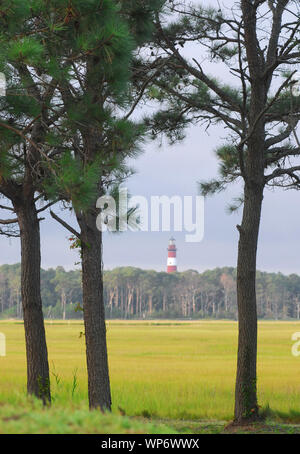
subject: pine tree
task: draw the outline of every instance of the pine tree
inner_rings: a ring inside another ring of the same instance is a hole
[[[48,159],[47,154],[50,150],[41,150],[46,133],[52,122],[50,105],[53,97],[53,88],[44,91],[41,83],[34,81],[28,68],[35,64],[41,57],[41,44],[30,33],[30,25],[32,14],[28,2],[3,2],[1,4],[1,36],[0,71],[4,73],[8,84],[5,96],[0,99],[1,118],[0,122],[1,142],[0,167],[0,192],[11,203],[3,205],[9,212],[16,214],[14,218],[3,221],[6,226],[18,224],[21,243],[21,288],[27,359],[27,389],[29,394],[34,394],[46,403],[51,401],[48,358],[42,307],[40,283],[40,221],[39,214],[44,208],[37,208],[37,192],[40,186],[43,172],[42,162]],[[5,230],[4,233],[14,236],[18,233]]]
[[[111,11],[103,15],[103,5],[98,18],[93,8],[88,23],[88,30],[84,23],[77,28],[83,37],[91,31],[91,23],[96,20],[95,28],[96,38],[100,29],[102,34],[101,39],[104,43],[102,49],[83,56],[75,63],[77,72],[72,75],[78,88],[76,95],[70,84],[62,83],[60,89],[70,123],[80,138],[75,153],[84,170],[89,165],[98,166],[94,196],[89,203],[87,209],[82,210],[77,208],[72,196],[72,201],[80,230],[82,269],[83,299],[89,390],[89,402],[91,408],[110,409],[111,403],[107,357],[105,317],[103,297],[102,258],[102,234],[97,230],[96,221],[97,215],[96,204],[97,198],[107,190],[106,184],[114,170],[122,167],[123,160],[136,151],[137,144],[143,134],[143,127],[128,120],[132,109],[125,115],[119,113],[120,109],[126,109],[130,102],[127,94],[132,54],[135,48],[146,37],[143,29],[151,19],[156,3],[144,2],[122,3],[110,2]],[[111,19],[106,18],[106,14],[111,14]],[[78,106],[83,114],[79,113]]]
[[[144,75],[140,83],[152,77],[153,82],[147,91],[148,97],[159,102],[161,107],[155,116],[145,119],[154,139],[163,132],[173,143],[184,138],[186,126],[192,124],[209,126],[220,122],[228,131],[228,141],[217,152],[220,162],[221,178],[201,184],[202,193],[206,195],[223,190],[228,184],[239,179],[244,183],[244,194],[236,203],[243,206],[242,224],[238,225],[239,237],[237,276],[237,293],[239,320],[239,337],[235,409],[235,423],[250,421],[258,417],[256,362],[257,352],[257,315],[255,282],[256,272],[256,256],[264,188],[268,185],[280,184],[286,187],[298,187],[300,166],[298,162],[290,166],[289,157],[299,158],[300,149],[296,134],[296,127],[300,118],[300,99],[292,88],[295,74],[294,67],[300,58],[299,39],[299,7],[295,1],[281,0],[274,2],[241,0],[232,11],[211,8],[180,2],[170,1],[169,14],[174,20],[165,21],[166,15],[157,15],[157,34],[152,46],[152,58],[140,62],[140,67],[144,67]],[[185,57],[185,46],[190,43],[198,44],[199,54],[207,59]],[[221,65],[233,78],[233,85],[227,85],[216,77],[219,69]],[[215,63],[215,76],[210,74],[207,62]]]
[[[53,91],[56,97],[53,108],[55,119],[43,137],[43,148],[47,148],[47,153],[36,153],[39,168],[42,175],[38,190],[53,203],[59,199],[72,204],[76,214],[80,232],[74,231],[80,240],[81,248],[83,300],[88,377],[89,401],[91,408],[111,409],[111,401],[107,355],[105,318],[103,299],[102,268],[102,236],[96,225],[97,212],[96,201],[104,192],[106,183],[117,169],[122,169],[124,158],[136,152],[138,142],[143,134],[143,127],[129,119],[138,103],[139,95],[135,101],[128,92],[132,57],[136,47],[141,45],[151,32],[151,22],[161,2],[119,2],[111,0],[85,2],[73,1],[29,2],[30,12],[28,18],[23,20],[23,27],[14,56],[22,59],[31,75],[32,86],[36,86],[36,81],[42,79],[45,92]],[[34,55],[29,59],[28,53]]]

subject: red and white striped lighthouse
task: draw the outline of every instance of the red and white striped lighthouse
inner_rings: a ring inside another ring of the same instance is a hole
[[[177,251],[175,243],[175,240],[172,236],[169,241],[168,250],[167,269],[167,273],[177,272],[177,268],[176,251]]]

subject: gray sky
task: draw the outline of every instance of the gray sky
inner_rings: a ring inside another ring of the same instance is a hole
[[[188,131],[186,140],[182,143],[172,147],[165,144],[160,148],[156,142],[145,145],[145,153],[134,163],[137,173],[128,182],[128,187],[132,195],[142,195],[148,198],[152,195],[197,195],[197,181],[216,175],[217,163],[212,152],[225,134],[221,128],[214,128],[208,134],[201,128],[195,127]],[[299,260],[300,252],[299,232],[300,228],[300,193],[294,191],[266,190],[264,201],[258,253],[258,268],[262,270],[289,273],[298,273],[300,266]],[[184,238],[185,233],[173,233],[177,241],[178,253],[178,269],[183,270],[191,268],[199,270],[221,266],[236,266],[238,232],[235,227],[240,221],[241,211],[232,215],[227,214],[226,207],[233,197],[239,195],[241,189],[237,186],[225,192],[205,200],[205,234],[202,243],[185,243]],[[165,271],[167,255],[166,250],[170,232],[126,232],[121,234],[104,233],[104,259],[105,267],[110,269],[116,266],[134,266]],[[77,257],[69,248],[68,233],[51,219],[41,223],[42,243],[42,266],[46,268],[62,265],[69,269],[74,267]],[[19,239],[10,240],[2,237],[0,241],[0,264],[20,261]]]
[[[205,201],[205,234],[202,243],[185,243],[184,238],[185,233],[172,232],[127,232],[119,235],[108,233],[104,234],[104,263],[107,270],[117,266],[134,266],[159,270],[166,270],[167,244],[171,233],[176,237],[178,251],[178,271],[192,268],[201,271],[210,268],[236,265],[238,233],[235,226],[240,222],[241,212],[231,215],[226,214],[226,207],[232,198],[241,194],[241,187],[236,186]],[[132,195],[141,195],[148,198],[152,195],[190,195],[197,196],[197,181],[215,176],[217,172],[217,162],[214,156],[214,150],[227,134],[221,127],[215,127],[206,132],[204,128],[194,127],[187,131],[187,136],[184,142],[171,147],[165,142],[161,148],[157,142],[146,144],[144,148],[144,154],[133,163],[137,173],[129,180],[127,185]],[[258,269],[286,273],[297,273],[300,269],[300,244],[299,240],[300,222],[300,193],[294,191],[266,190],[264,200],[258,252]],[[68,269],[74,268],[74,264],[78,259],[77,254],[69,250],[68,233],[51,219],[47,218],[41,225],[42,243],[42,266],[46,268],[62,265]],[[0,264],[20,262],[19,240],[0,237]],[[224,80],[228,79],[228,73],[220,68],[218,76]],[[197,51],[192,48],[187,51],[192,55]],[[218,3],[212,0],[211,4]]]

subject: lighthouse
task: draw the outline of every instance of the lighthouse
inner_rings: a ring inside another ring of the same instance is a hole
[[[177,272],[177,268],[176,251],[177,251],[175,243],[175,240],[172,236],[169,241],[168,250],[167,269],[167,273]]]

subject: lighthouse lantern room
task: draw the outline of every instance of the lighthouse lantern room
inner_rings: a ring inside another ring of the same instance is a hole
[[[167,269],[167,273],[177,272],[177,268],[176,251],[177,251],[175,243],[175,240],[172,236],[169,241],[168,250]]]

